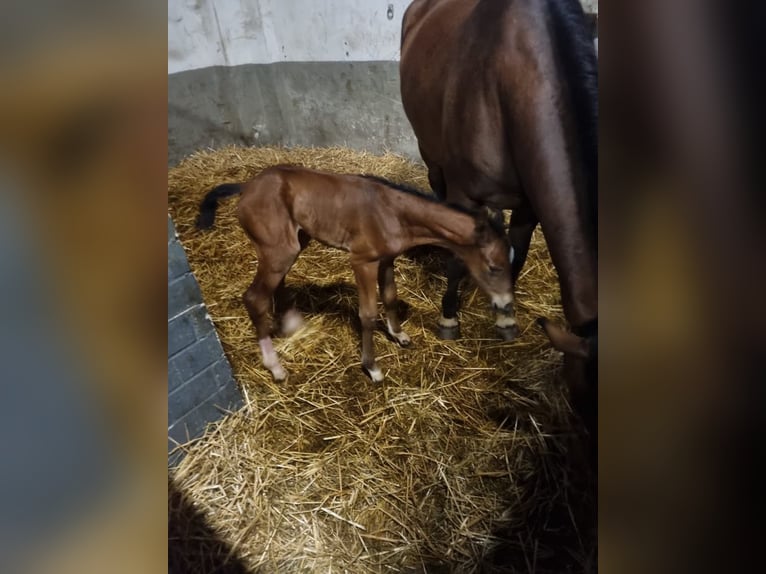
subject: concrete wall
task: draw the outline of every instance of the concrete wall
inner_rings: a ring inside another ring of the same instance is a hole
[[[399,98],[398,65],[401,19],[409,0],[331,0],[320,2],[312,0],[168,0],[169,163],[173,165],[185,155],[199,149],[234,143],[242,145],[342,145],[379,152],[389,148],[417,158],[417,146]]]
[[[417,144],[400,103],[398,68],[401,21],[409,0],[168,0],[169,163],[173,165],[184,156],[199,149],[233,143],[244,145],[345,145],[374,152],[390,149],[418,159]],[[597,11],[597,0],[582,0],[588,11]]]
[[[207,67],[280,62],[398,61],[399,41],[402,15],[411,0],[168,0],[168,74]]]
[[[185,155],[195,150],[232,143],[243,145],[311,145],[320,146],[341,145],[378,152],[388,149],[418,157],[416,141],[402,109],[399,93],[398,62],[291,62],[197,69],[172,75],[168,79],[169,105],[168,125],[170,161],[172,165]]]
[[[202,434],[207,424],[220,418],[224,410],[235,410],[242,406],[242,399],[212,322],[208,315],[196,280],[190,271],[184,250],[178,242],[172,220],[168,219],[168,451]],[[169,457],[169,465],[175,465],[182,458],[182,452],[178,451]]]

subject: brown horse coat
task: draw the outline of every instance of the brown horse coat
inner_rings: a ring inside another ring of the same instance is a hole
[[[403,18],[400,71],[402,104],[415,132],[433,191],[450,203],[470,208],[482,206],[513,210],[509,234],[512,251],[512,279],[516,281],[526,258],[533,230],[539,221],[559,278],[564,314],[576,334],[574,341],[553,324],[542,322],[554,345],[565,353],[565,371],[577,404],[588,405],[579,410],[594,433],[596,424],[597,262],[597,62],[589,25],[578,0],[413,0]],[[448,288],[443,300],[443,324],[457,330],[457,290],[462,272],[454,265],[448,269]]]
[[[244,301],[257,332],[265,365],[278,380],[286,376],[271,342],[268,316],[275,293],[280,290],[286,275],[300,253],[312,238],[348,252],[359,291],[359,312],[362,328],[362,365],[376,382],[382,380],[383,374],[375,363],[372,334],[377,313],[376,282],[385,306],[389,334],[402,345],[410,345],[410,337],[402,332],[397,312],[394,258],[411,247],[428,244],[445,247],[461,258],[482,289],[490,296],[493,308],[508,316],[512,309],[512,295],[506,238],[488,220],[447,206],[434,198],[372,176],[343,175],[291,166],[274,166],[263,171],[251,181],[243,184],[226,184],[210,191],[202,201],[198,227],[204,228],[212,225],[219,198],[242,193],[238,208],[239,222],[254,244],[258,255],[258,268],[254,281],[244,295]]]
[[[404,14],[400,71],[403,106],[417,136],[421,154],[429,169],[429,180],[436,194],[453,204],[469,207],[487,206],[497,209],[514,209],[509,238],[514,249],[514,275],[518,275],[525,258],[533,229],[539,220],[561,283],[564,312],[572,325],[579,328],[597,317],[596,171],[597,153],[596,126],[597,118],[595,54],[582,10],[577,0],[415,0]]]

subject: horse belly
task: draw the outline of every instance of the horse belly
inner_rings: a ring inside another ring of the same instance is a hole
[[[312,238],[328,246],[348,251],[349,249],[350,236],[347,231],[336,226],[330,225],[326,222],[311,221],[304,225],[299,223],[299,230],[302,230]]]
[[[476,96],[470,101],[462,100],[463,109],[471,110],[471,122],[450,122],[445,129],[443,156],[443,168],[448,200],[458,203],[471,203],[477,205],[486,205],[498,209],[512,209],[519,206],[523,201],[522,187],[513,152],[507,141],[507,131],[500,108],[489,98]]]
[[[332,247],[348,251],[353,232],[347,226],[339,224],[346,219],[339,217],[331,217],[327,215],[321,215],[312,211],[294,214],[294,219],[298,226],[298,230],[302,230],[313,239]]]

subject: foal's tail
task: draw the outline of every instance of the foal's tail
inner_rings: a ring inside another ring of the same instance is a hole
[[[207,193],[200,204],[200,212],[196,222],[196,229],[208,229],[213,226],[218,203],[220,199],[239,194],[242,190],[241,188],[242,184],[234,184],[231,183],[219,185]]]

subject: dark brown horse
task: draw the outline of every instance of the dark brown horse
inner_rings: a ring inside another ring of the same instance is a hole
[[[385,308],[389,334],[402,346],[410,345],[410,337],[401,330],[394,279],[394,259],[404,251],[418,245],[437,245],[448,249],[462,260],[479,285],[489,296],[494,310],[506,315],[513,311],[507,241],[502,230],[494,227],[486,216],[477,216],[445,205],[435,198],[372,176],[342,175],[291,166],[274,166],[265,170],[248,183],[222,185],[210,191],[202,201],[198,229],[212,226],[218,199],[242,192],[238,208],[239,222],[255,245],[258,257],[258,268],[254,281],[244,295],[244,302],[257,331],[264,364],[278,381],[286,376],[271,342],[268,314],[288,272],[311,238],[349,253],[359,293],[359,313],[362,329],[362,365],[374,381],[381,381],[384,375],[374,361],[373,329],[377,313],[376,282],[379,286]]]
[[[544,327],[556,347],[565,352],[572,374],[573,390],[586,392],[585,375],[595,372],[593,365],[597,323],[597,62],[589,26],[578,0],[414,0],[404,15],[400,66],[402,103],[416,135],[434,192],[449,203],[469,209],[487,206],[496,210],[513,209],[509,231],[512,281],[516,281],[525,262],[533,230],[539,221],[559,277],[564,313],[575,334],[569,334],[547,322]],[[458,285],[465,271],[453,261],[448,267],[448,288],[443,300],[442,336],[457,336]],[[588,389],[597,384],[590,375]]]

